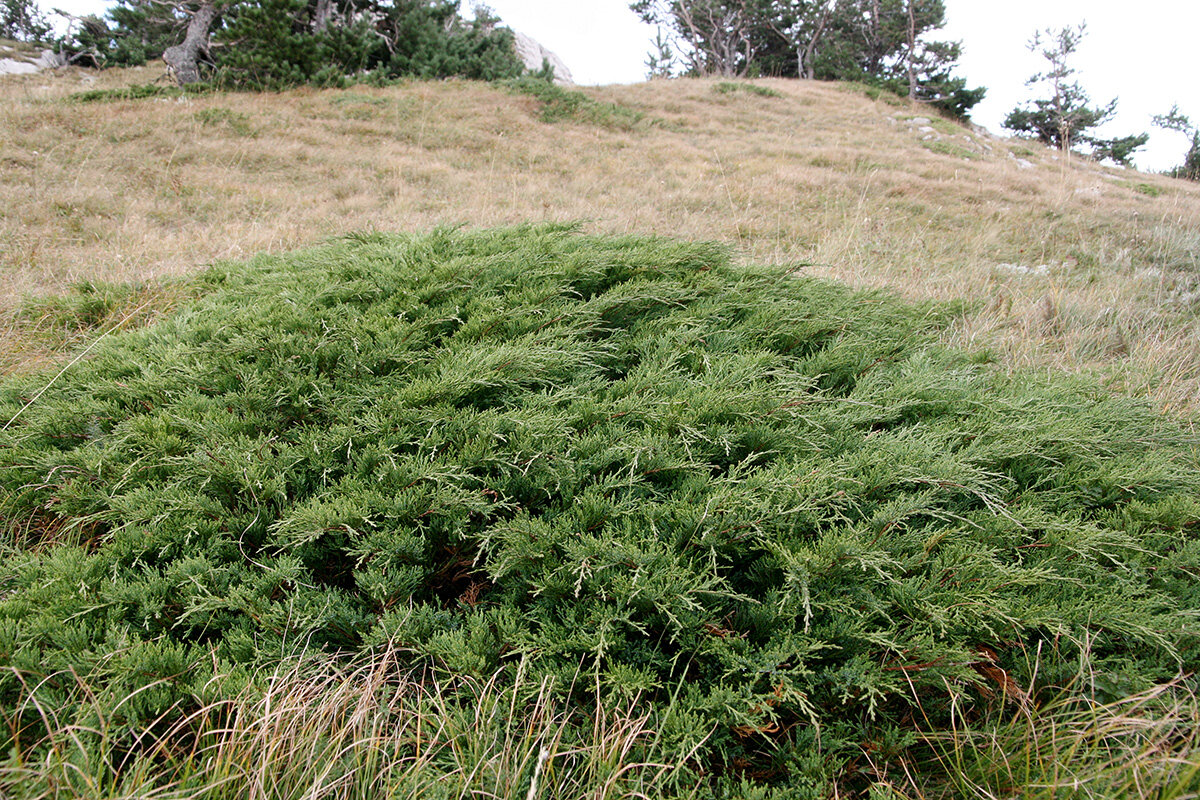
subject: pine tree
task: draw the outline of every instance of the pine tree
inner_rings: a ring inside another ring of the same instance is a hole
[[[1069,63],[1086,34],[1086,23],[1077,26],[1038,31],[1027,45],[1030,50],[1041,54],[1049,64],[1047,69],[1032,76],[1026,82],[1027,86],[1045,85],[1049,95],[1012,110],[1003,122],[1004,127],[1017,133],[1031,136],[1066,153],[1078,144],[1091,146],[1095,156],[1126,164],[1133,153],[1148,141],[1148,134],[1143,134],[1104,140],[1088,133],[1109,120],[1116,114],[1117,100],[1094,106],[1088,94],[1074,78],[1078,71]]]
[[[42,41],[52,30],[48,19],[35,0],[0,0],[0,38],[5,38],[31,42]]]
[[[1193,125],[1189,118],[1181,112],[1176,104],[1167,114],[1154,117],[1154,124],[1164,129],[1182,133],[1190,138],[1190,146],[1184,157],[1183,164],[1170,171],[1173,176],[1195,181],[1200,181],[1200,127]]]
[[[485,10],[468,23],[459,13],[459,0],[373,0],[365,4],[348,0],[188,0],[175,5],[153,0],[123,0],[108,13],[111,24],[98,24],[66,44],[68,50],[91,53],[97,65],[129,65],[159,58],[167,59],[181,85],[211,78],[233,87],[278,88],[302,83],[339,84],[351,77],[369,74],[384,80],[405,76],[432,78],[456,76],[485,80],[518,77],[524,69],[513,48],[512,33]]]
[[[984,96],[984,89],[968,89],[965,80],[952,75],[962,50],[958,43],[933,40],[929,37],[945,24],[944,0],[635,0],[630,7],[645,21],[672,32],[677,49],[687,60],[690,74],[769,75],[809,79],[857,81],[880,86],[963,117]]]

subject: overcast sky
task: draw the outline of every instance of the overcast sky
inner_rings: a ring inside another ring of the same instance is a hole
[[[1001,120],[1014,106],[1031,95],[1024,80],[1042,67],[1041,59],[1025,49],[1030,36],[1039,29],[1087,22],[1088,34],[1074,62],[1080,82],[1098,104],[1118,97],[1118,117],[1103,130],[1109,136],[1151,132],[1151,145],[1135,159],[1143,169],[1165,169],[1180,163],[1189,143],[1184,136],[1151,128],[1151,116],[1166,112],[1174,102],[1200,123],[1200,84],[1197,80],[1195,31],[1200,30],[1200,0],[947,0],[946,38],[960,40],[965,48],[959,70],[972,84],[988,87],[988,96],[973,112],[975,121],[999,133]],[[645,61],[654,32],[629,11],[627,0],[487,0],[507,25],[535,38],[562,58],[580,84],[630,83],[645,79]],[[62,7],[75,13],[93,13],[105,7],[103,0],[42,0],[43,5]]]

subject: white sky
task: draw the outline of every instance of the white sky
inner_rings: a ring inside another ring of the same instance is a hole
[[[1149,131],[1152,142],[1135,159],[1145,169],[1165,169],[1180,163],[1188,143],[1185,136],[1152,128],[1151,117],[1176,104],[1200,124],[1200,71],[1197,67],[1195,32],[1200,29],[1200,0],[1021,0],[946,0],[948,23],[944,38],[962,40],[964,51],[959,71],[973,86],[986,85],[989,94],[972,114],[975,121],[997,132],[1006,113],[1031,94],[1024,80],[1042,67],[1041,59],[1025,48],[1035,30],[1087,22],[1089,31],[1073,63],[1079,71],[1078,79],[1097,104],[1119,98],[1117,118],[1102,130],[1110,137]],[[561,57],[581,84],[631,83],[645,79],[645,61],[654,32],[629,11],[627,0],[486,0],[508,26],[532,36]],[[77,14],[94,13],[106,5],[103,0],[42,0],[42,5],[60,7]]]

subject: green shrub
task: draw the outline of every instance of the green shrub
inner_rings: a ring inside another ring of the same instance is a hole
[[[922,142],[922,147],[932,152],[966,160],[974,160],[980,157],[978,154],[953,142],[935,141],[928,142]]]
[[[136,84],[126,87],[89,90],[74,93],[68,96],[68,101],[81,103],[129,101],[155,97],[165,97],[174,98],[189,95],[204,94],[213,90],[205,84],[192,84],[185,87],[172,87],[149,84]]]
[[[498,26],[499,19],[485,10],[468,21],[461,16],[459,0],[403,0],[365,4],[331,0],[323,28],[316,25],[317,4],[311,0],[239,0],[217,4],[219,13],[211,28],[212,46],[198,64],[206,81],[227,89],[276,90],[302,84],[339,87],[358,81],[388,82],[407,77],[430,79],[457,77],[488,81],[519,77],[525,70],[514,49],[512,31]],[[179,11],[151,0],[119,0],[104,19],[90,17],[58,46],[76,63],[88,63],[98,67],[138,64],[161,57],[166,49],[182,41],[184,33]]]
[[[776,98],[782,96],[779,92],[768,87],[742,81],[724,81],[714,85],[714,91],[719,94],[730,94],[738,92],[743,92],[752,94],[763,97]]]
[[[586,237],[545,227],[411,236],[359,235],[311,251],[213,267],[192,289],[206,295],[157,325],[112,337],[61,377],[9,379],[1,393],[0,502],[7,546],[0,570],[0,699],[9,720],[0,737],[36,741],[40,720],[89,706],[78,681],[103,688],[104,723],[122,752],[137,751],[137,734],[158,717],[195,708],[250,677],[297,652],[319,650],[352,663],[355,653],[389,651],[447,680],[544,679],[585,715],[598,704],[656,710],[657,748],[685,753],[700,797],[757,796],[771,783],[787,796],[823,797],[832,779],[846,792],[863,791],[882,766],[905,759],[918,728],[1007,715],[999,695],[1015,687],[1033,699],[1068,686],[1106,703],[1197,668],[1200,481],[1194,441],[1174,423],[1091,387],[1002,374],[932,344],[931,332],[955,319],[955,309],[910,306],[767,268],[734,266],[723,248],[655,239]],[[17,704],[37,684],[41,705]]]

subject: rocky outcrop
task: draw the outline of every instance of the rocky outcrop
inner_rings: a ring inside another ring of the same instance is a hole
[[[19,74],[32,74],[42,70],[61,67],[67,65],[62,56],[48,49],[43,51],[36,58],[11,52],[1,54],[14,56],[0,58],[0,75]]]
[[[575,85],[571,73],[560,57],[527,35],[516,32],[514,42],[517,55],[528,69],[536,71],[541,70],[544,62],[549,64],[554,70],[555,83],[561,85]]]
[[[26,61],[8,58],[0,59],[0,75],[9,75],[30,74],[38,72],[39,68],[36,64]]]

